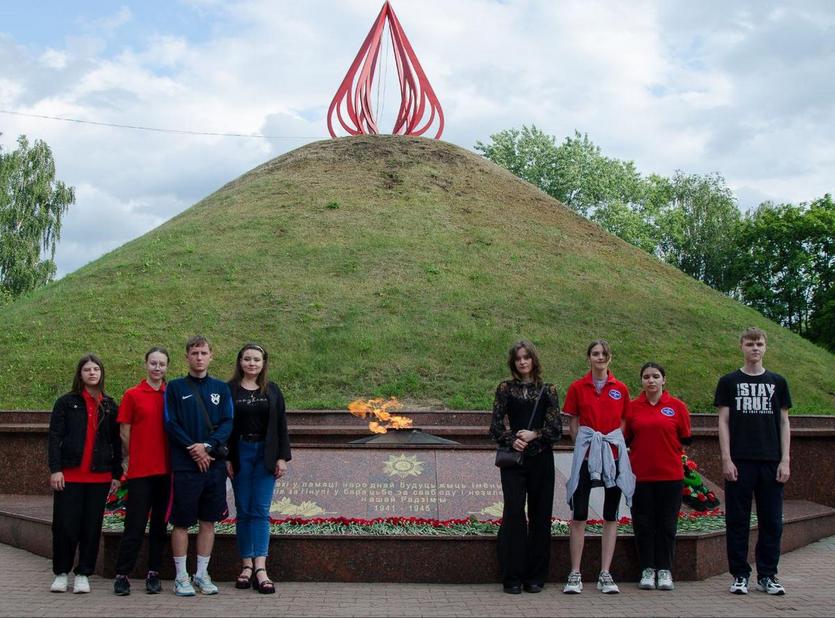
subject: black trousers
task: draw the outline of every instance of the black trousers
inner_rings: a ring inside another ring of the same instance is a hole
[[[755,550],[757,573],[757,578],[772,577],[777,574],[783,525],[782,521],[783,507],[783,484],[776,481],[778,462],[754,461],[734,461],[738,472],[738,481],[725,481],[726,543],[730,574],[734,576],[750,577],[751,567],[747,560],[748,554],[752,497],[756,500],[758,539]]]
[[[53,574],[70,573],[75,562],[75,554],[78,549],[78,562],[74,572],[79,575],[89,575],[94,574],[101,533],[104,509],[111,483],[79,483],[67,482],[63,491],[54,491],[52,532],[53,558]]]
[[[637,548],[640,570],[648,568],[671,570],[673,561],[679,511],[681,506],[683,481],[656,481],[654,482],[637,482],[632,500],[632,524]]]
[[[553,453],[549,448],[533,457],[525,456],[525,462],[522,466],[501,469],[501,478],[504,501],[503,520],[498,535],[498,559],[504,586],[517,585],[524,583],[544,585],[548,577],[550,560],[551,538],[551,522],[554,492],[555,473]],[[525,511],[526,500],[528,509],[526,518]]]
[[[148,538],[148,571],[159,571],[167,538],[166,531],[166,514],[170,497],[170,475],[156,475],[127,480],[127,499],[124,532],[121,538],[115,572],[120,575],[129,575],[135,566],[145,533],[146,524],[150,513],[150,524]]]

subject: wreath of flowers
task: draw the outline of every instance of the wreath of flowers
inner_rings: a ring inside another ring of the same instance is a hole
[[[126,506],[127,496],[127,491],[126,476],[123,474],[120,479],[120,486],[114,491],[112,491],[108,494],[105,507],[106,511],[116,511],[122,509]]]
[[[685,504],[696,511],[703,512],[715,509],[719,506],[720,502],[716,495],[706,487],[700,474],[695,471],[698,469],[698,464],[684,454],[682,454],[682,463],[684,470],[684,484],[682,492],[682,499]]]

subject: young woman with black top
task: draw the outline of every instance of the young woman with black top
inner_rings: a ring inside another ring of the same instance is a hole
[[[239,551],[242,561],[242,570],[236,581],[236,588],[246,589],[251,586],[260,593],[271,594],[276,590],[265,569],[270,537],[269,517],[275,482],[285,474],[291,455],[284,399],[279,387],[267,378],[268,354],[261,346],[251,343],[244,346],[238,353],[233,377],[229,383],[234,405],[234,423],[229,445],[228,473],[232,481],[235,497],[237,516],[236,534]]]
[[[117,421],[117,404],[104,391],[104,368],[100,358],[88,353],[77,364],[71,391],[56,400],[50,419],[48,442],[48,461],[50,473],[50,485],[54,492],[52,525],[53,539],[53,570],[55,578],[50,588],[51,592],[66,592],[68,584],[68,574],[73,566],[77,548],[78,556],[73,587],[75,593],[90,593],[89,577],[95,569],[106,499],[110,490],[118,486],[121,473],[121,446]]]
[[[630,463],[637,479],[631,512],[641,574],[639,589],[673,590],[674,586],[671,572],[684,478],[681,456],[683,446],[691,441],[690,414],[685,404],[665,391],[666,375],[663,366],[650,362],[642,366],[640,374],[642,393],[630,402],[624,422],[624,436],[630,448]]]
[[[555,474],[552,445],[562,437],[558,395],[554,385],[542,383],[540,362],[534,345],[527,341],[519,341],[510,348],[507,363],[513,378],[500,383],[496,390],[490,430],[490,437],[498,443],[524,453],[523,464],[500,470],[504,501],[503,520],[498,536],[498,556],[502,577],[504,592],[518,595],[523,589],[527,592],[536,593],[542,590],[549,573],[551,529]]]

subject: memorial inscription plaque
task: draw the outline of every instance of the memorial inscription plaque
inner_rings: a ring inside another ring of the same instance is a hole
[[[287,476],[276,484],[271,510],[272,518],[289,518],[346,517],[350,518],[415,517],[444,520],[474,516],[479,519],[496,519],[502,516],[503,501],[499,470],[493,465],[494,453],[488,450],[444,449],[404,449],[300,448],[294,449]],[[555,452],[556,476],[554,516],[567,519],[570,515],[565,499],[565,475],[570,467],[571,453]],[[603,491],[592,492],[589,518],[598,518]],[[230,489],[229,496],[230,516],[234,516],[234,500]]]

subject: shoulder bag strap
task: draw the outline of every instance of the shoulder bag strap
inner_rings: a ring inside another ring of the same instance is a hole
[[[215,428],[208,413],[206,406],[201,394],[194,383],[186,377],[184,381],[188,384],[195,396],[203,413],[205,421],[210,433],[214,432]]]
[[[543,386],[539,393],[534,405],[528,425],[527,429],[530,430],[531,426],[540,402],[542,395],[546,389],[547,385],[543,384]]]

